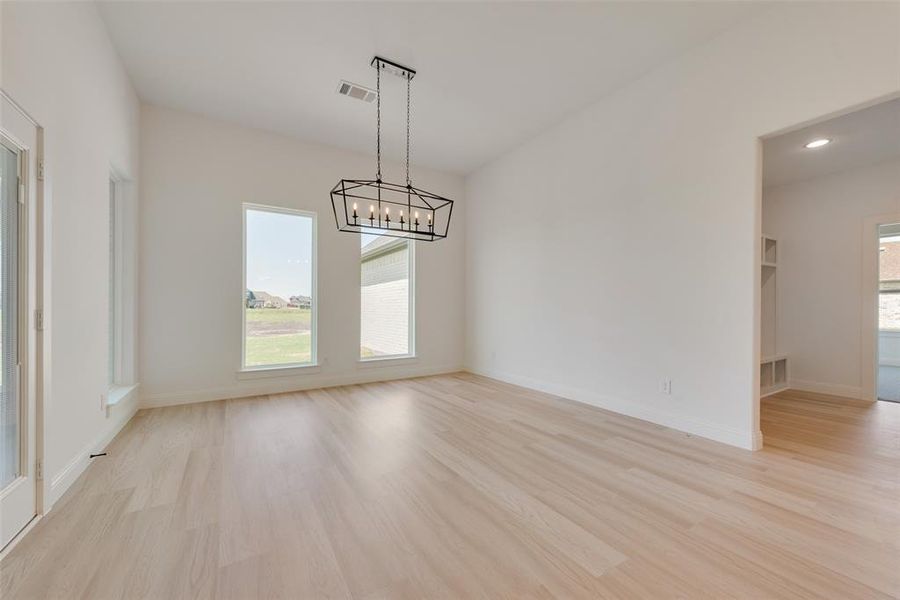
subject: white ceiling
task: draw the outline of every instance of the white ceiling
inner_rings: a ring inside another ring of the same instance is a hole
[[[340,78],[373,87],[376,75],[368,62],[375,53],[419,70],[413,82],[413,163],[464,174],[532,137],[569,114],[761,10],[760,5],[743,2],[476,3],[433,3],[103,2],[99,7],[111,35],[142,100],[358,151],[373,152],[375,106],[335,94]],[[387,154],[395,159],[403,156],[404,81],[392,76],[383,78]]]
[[[763,146],[763,183],[765,187],[780,185],[819,177],[844,170],[885,161],[900,156],[900,98],[844,115],[765,140]],[[807,142],[822,138],[833,140],[827,145],[813,149],[804,148]]]

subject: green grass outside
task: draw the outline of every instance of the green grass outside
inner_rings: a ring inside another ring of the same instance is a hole
[[[308,332],[299,334],[247,337],[246,342],[246,366],[258,366],[297,363],[308,363],[311,359],[311,336]]]
[[[246,309],[246,324],[247,332],[245,346],[245,365],[249,367],[311,362],[311,313],[310,309],[285,308],[279,309],[261,308],[259,309]],[[379,357],[380,353],[365,347],[361,347],[361,358]]]
[[[251,323],[289,323],[298,325],[308,330],[311,322],[311,309],[287,308],[276,309],[272,308],[259,308],[257,309],[246,309],[246,320],[249,329]]]
[[[276,309],[246,309],[246,319],[245,366],[257,366],[300,363],[308,363],[311,359],[311,311],[307,309],[288,308]]]

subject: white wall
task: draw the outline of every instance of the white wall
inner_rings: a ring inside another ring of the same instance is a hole
[[[759,211],[758,137],[900,90],[900,4],[791,4],[776,7],[585,109],[467,178],[467,366],[480,372],[748,448],[758,444],[758,279]],[[660,394],[659,381],[672,377],[672,395]]]
[[[867,217],[900,213],[900,159],[851,170],[819,178],[765,189],[763,199],[763,231],[778,239],[778,262],[776,343],[778,352],[789,355],[791,386],[798,389],[856,397],[863,397],[865,363],[861,345],[863,225]],[[878,244],[874,236],[869,243]]]
[[[419,186],[457,200],[450,238],[436,243],[419,243],[416,249],[417,276],[417,358],[411,361],[359,364],[360,237],[336,231],[328,190],[342,177],[368,176],[374,171],[374,158],[165,109],[145,105],[142,110],[141,163],[141,340],[142,402],[148,406],[230,397],[448,371],[461,368],[463,361],[464,273],[463,182],[459,177],[414,168],[413,179]],[[244,201],[318,212],[318,355],[321,367],[300,376],[239,379],[236,372],[240,364],[242,276],[241,206]],[[390,164],[385,167],[386,178],[402,176],[400,165]]]
[[[50,505],[86,466],[89,452],[104,444],[134,412],[135,403],[120,405],[108,415],[100,406],[100,396],[107,391],[108,184],[111,167],[133,183],[138,179],[139,102],[93,4],[87,3],[2,3],[2,61],[0,86],[45,128],[45,199],[51,224],[47,263],[51,273],[45,315],[45,338],[51,349],[45,366],[50,372],[44,400],[45,438],[45,504]]]

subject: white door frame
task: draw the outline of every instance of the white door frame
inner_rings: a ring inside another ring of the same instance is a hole
[[[44,360],[49,349],[44,345],[43,326],[45,313],[37,309],[44,309],[45,277],[48,272],[43,263],[46,226],[43,202],[44,198],[43,173],[43,128],[6,93],[0,90],[0,103],[3,119],[0,123],[0,132],[7,144],[17,148],[22,162],[21,172],[23,188],[19,191],[24,200],[20,208],[19,229],[19,328],[21,375],[21,397],[25,399],[23,415],[27,422],[20,433],[22,440],[22,485],[33,486],[33,512],[30,520],[7,540],[0,557],[6,554],[43,513],[44,491],[43,463],[44,457],[43,398],[48,374]]]
[[[900,93],[895,92],[785,127],[759,136],[756,140],[756,180],[754,216],[755,224],[753,244],[754,258],[754,269],[752,273],[754,288],[753,304],[754,328],[751,371],[753,378],[753,422],[759,432],[760,411],[759,365],[761,341],[761,287],[760,283],[762,219],[763,144],[765,140],[898,98]],[[861,340],[861,395],[863,399],[877,400],[877,348],[878,338],[875,334],[878,316],[877,292],[878,268],[876,245],[872,245],[871,253],[876,253],[874,257],[867,253],[866,239],[877,239],[878,222],[885,217],[890,222],[899,222],[898,215],[884,215],[866,219],[863,225],[862,239]],[[760,447],[763,436],[759,433]]]
[[[879,282],[879,226],[889,224],[900,223],[900,212],[868,217],[864,219],[861,232],[862,242],[861,313],[861,339],[860,360],[862,374],[861,389],[862,399],[877,401],[877,388],[879,364],[878,354],[879,332],[879,298],[878,294]],[[900,198],[896,202],[900,206]]]

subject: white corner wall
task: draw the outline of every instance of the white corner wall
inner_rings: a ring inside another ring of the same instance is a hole
[[[765,189],[763,199],[763,231],[778,239],[778,266],[776,340],[777,352],[789,355],[791,388],[858,398],[871,396],[871,382],[865,381],[864,372],[873,367],[862,347],[862,301],[864,224],[869,217],[900,213],[900,159],[849,170],[827,176]]]
[[[375,169],[372,157],[229,124],[181,112],[146,105],[142,107],[141,134],[141,336],[142,406],[156,406],[453,371],[463,367],[464,270],[464,185],[461,177],[415,168],[412,178],[424,188],[457,200],[450,238],[436,243],[417,243],[416,252],[417,358],[409,360],[359,364],[360,237],[337,231],[328,192],[341,177],[368,176]],[[241,344],[242,254],[242,206],[245,202],[307,210],[318,214],[318,355],[321,366],[302,375],[245,379],[238,377]],[[399,164],[386,164],[386,178],[401,176]]]
[[[48,509],[86,467],[89,453],[105,445],[135,412],[137,402],[125,402],[108,413],[101,409],[100,397],[107,392],[108,262],[108,184],[111,168],[136,185],[138,177],[139,102],[93,3],[52,3],[8,2],[0,3],[2,52],[0,86],[44,127],[45,159],[45,200],[50,226],[46,263],[51,275],[45,308],[45,344],[49,344],[49,381],[44,390],[44,510]]]
[[[900,90],[900,4],[791,4],[775,7],[576,114],[467,178],[467,365],[471,370],[746,448],[758,447],[758,254],[760,226],[759,137]],[[660,380],[671,377],[671,396],[660,392]]]

